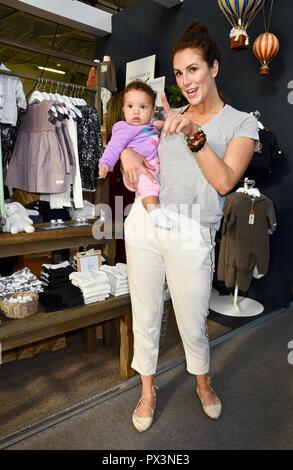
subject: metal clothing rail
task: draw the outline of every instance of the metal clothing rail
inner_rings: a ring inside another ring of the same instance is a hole
[[[77,89],[94,93],[98,92],[96,88],[88,88],[82,85],[66,82],[58,80],[49,79],[26,74],[18,73],[16,73],[4,70],[0,70],[0,75],[4,75],[26,79],[44,83],[45,84],[52,84],[61,85],[68,88],[69,87],[73,88],[76,87]]]

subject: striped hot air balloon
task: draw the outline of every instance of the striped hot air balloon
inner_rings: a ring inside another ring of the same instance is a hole
[[[246,29],[262,7],[265,1],[266,0],[217,0],[220,8],[232,26],[230,34],[230,48],[237,50],[246,49],[249,43],[248,35]]]
[[[269,32],[265,32],[257,37],[253,45],[253,50],[254,54],[261,64],[260,71],[260,75],[269,75],[269,69],[268,65],[273,58],[275,57],[278,52],[279,48],[279,42],[277,37],[273,34]]]

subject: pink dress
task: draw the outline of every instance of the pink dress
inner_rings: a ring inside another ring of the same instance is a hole
[[[62,122],[58,121],[56,124],[49,121],[49,111],[52,105],[52,101],[44,101],[42,102],[29,105],[26,112],[21,119],[21,125],[18,132],[16,142],[7,171],[5,182],[7,186],[24,190],[29,192],[44,193],[61,193],[66,191],[68,187],[70,179],[70,168],[74,161],[71,153],[70,144],[70,138],[66,133],[67,131]]]

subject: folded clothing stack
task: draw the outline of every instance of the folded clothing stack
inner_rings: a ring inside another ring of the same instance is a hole
[[[105,298],[109,297],[110,289],[110,284],[107,277],[106,273],[100,271],[94,270],[91,270],[83,272],[74,272],[69,275],[69,278],[74,286],[76,286],[80,288],[82,292],[85,304],[89,304],[95,302],[105,300]]]
[[[70,281],[65,285],[56,289],[50,290],[46,290],[42,293],[39,294],[39,299],[42,304],[44,304],[46,312],[51,312],[68,308],[78,305],[83,304],[83,297],[80,289],[72,285]]]
[[[55,289],[61,287],[66,283],[70,282],[69,280],[69,276],[73,271],[74,273],[74,269],[67,260],[57,264],[43,264],[41,273],[40,278],[42,285],[46,288],[51,289]]]
[[[123,295],[129,293],[129,289],[127,271],[127,265],[124,263],[118,263],[114,266],[104,265],[99,269],[107,274],[110,285],[110,291],[111,295],[116,296]]]
[[[0,298],[8,294],[11,294],[20,291],[28,291],[37,293],[42,292],[43,288],[41,283],[33,273],[27,268],[23,268],[9,276],[1,277],[0,275]]]
[[[50,312],[60,310],[78,305],[83,304],[83,297],[81,291],[78,287],[72,285],[69,276],[74,270],[68,261],[57,264],[43,264],[40,278],[43,286],[45,288],[43,293],[39,297],[40,302],[44,304],[46,312]]]

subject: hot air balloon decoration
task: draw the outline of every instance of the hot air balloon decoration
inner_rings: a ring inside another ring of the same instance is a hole
[[[247,49],[249,42],[247,31],[246,31],[249,25],[255,17],[264,4],[265,0],[217,0],[220,8],[232,26],[230,33],[230,48],[237,50]]]
[[[257,37],[253,45],[253,50],[254,54],[261,64],[260,71],[259,70],[260,75],[269,75],[269,69],[268,65],[273,58],[275,57],[278,52],[279,48],[279,43],[278,39],[274,34],[269,32],[265,32]]]

